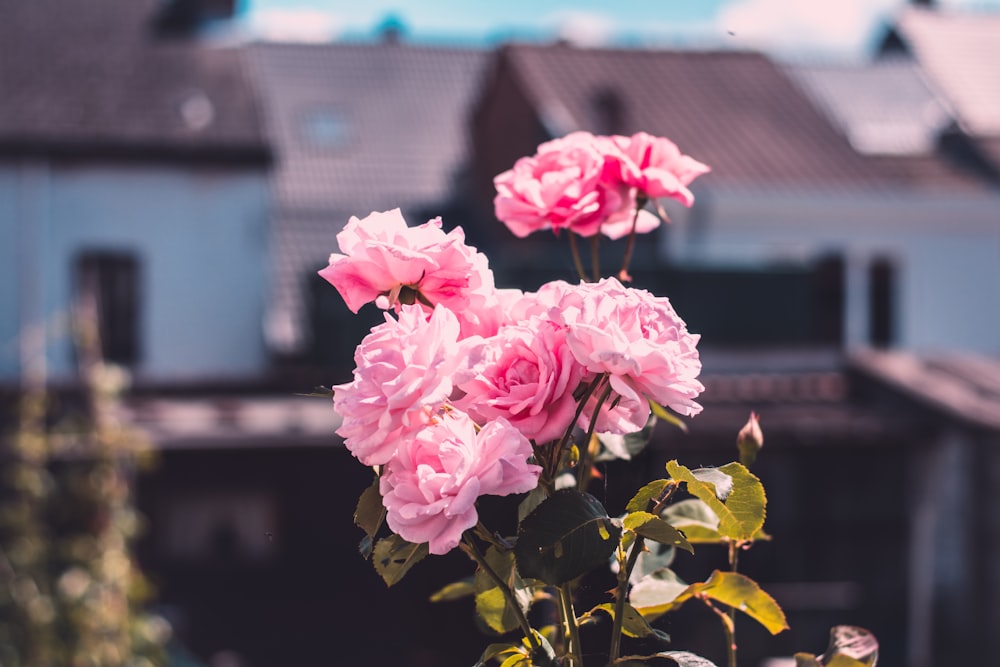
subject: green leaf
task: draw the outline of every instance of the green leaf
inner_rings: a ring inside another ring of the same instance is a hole
[[[656,416],[651,414],[645,427],[639,431],[625,435],[608,433],[597,434],[598,441],[602,444],[602,449],[595,458],[599,461],[603,461],[619,459],[630,460],[644,450],[651,440],[657,420]]]
[[[627,504],[626,511],[630,512],[643,511],[647,511],[652,508],[652,503],[659,499],[670,482],[669,480],[655,480],[644,485]]]
[[[300,396],[313,397],[333,398],[334,393],[332,388],[321,385],[317,385],[311,392],[305,393],[296,393],[294,394]]]
[[[511,609],[503,592],[485,570],[477,568],[474,578],[474,582],[476,611],[491,630],[501,634],[519,628],[518,618],[515,611]],[[513,591],[522,613],[527,613],[532,599],[532,590],[525,586],[515,570],[513,552],[503,551],[492,545],[485,554],[485,559],[490,568],[504,581],[507,588]]]
[[[690,543],[720,543],[728,540],[718,532],[719,518],[704,501],[697,498],[691,498],[673,503],[665,508],[660,515],[664,520],[682,531]]]
[[[695,552],[691,545],[682,533],[658,516],[647,512],[633,512],[625,516],[623,524],[626,530],[630,530],[643,537],[659,543],[683,549],[691,553]]]
[[[796,653],[794,656],[796,667],[823,667],[822,663],[820,663],[816,656],[808,653]]]
[[[518,505],[518,514],[517,518],[519,523],[539,505],[544,500],[548,497],[547,492],[542,486],[537,486],[530,491]]]
[[[690,471],[696,479],[712,484],[715,488],[715,495],[721,501],[726,501],[733,489],[733,478],[719,469],[720,468],[700,468]]]
[[[741,574],[733,572],[724,572],[716,570],[704,584],[696,584],[699,588],[699,592],[714,600],[721,602],[748,615],[763,626],[773,635],[789,628],[784,614],[772,597],[762,590],[756,582]]]
[[[652,414],[658,418],[679,428],[682,432],[686,433],[688,432],[688,428],[684,422],[676,415],[669,411],[664,407],[651,400],[649,402]]]
[[[431,595],[429,599],[432,603],[458,600],[475,594],[476,590],[472,578],[462,580],[453,582],[443,587]]]
[[[600,565],[605,565],[621,539],[621,528],[612,521],[599,501],[591,495],[571,489],[557,491],[520,522],[514,553],[518,571],[522,577],[534,578],[552,585],[561,585]]]
[[[386,513],[379,490],[379,481],[377,477],[373,482],[360,496],[354,515],[354,523],[363,530],[369,538],[374,539],[382,524]]]
[[[655,654],[659,657],[667,658],[673,661],[681,667],[716,667],[715,663],[707,659],[692,653],[684,651],[668,651]]]
[[[840,625],[831,629],[828,649],[821,657],[822,664],[826,667],[856,667],[860,665],[867,667],[874,667],[878,659],[879,647],[877,639],[870,631],[856,626]]]
[[[379,540],[375,547],[373,563],[377,572],[389,586],[398,583],[413,566],[428,554],[428,547],[426,543],[417,545],[404,540],[396,534],[392,534],[387,537]]]
[[[633,585],[628,594],[629,603],[634,607],[648,620],[653,620],[672,608],[676,599],[688,590],[688,584],[684,583],[670,568],[663,568],[641,579]]]
[[[524,655],[523,651],[518,644],[500,643],[489,644],[483,652],[477,662],[473,667],[484,667],[492,660],[506,654],[518,653]]]
[[[718,469],[732,479],[733,488],[724,502],[718,498],[716,484],[699,479],[692,471],[674,461],[669,461],[666,467],[673,480],[686,483],[690,493],[704,502],[719,518],[718,532],[723,536],[735,540],[750,540],[755,538],[763,528],[766,512],[766,498],[763,487],[758,478],[753,475],[740,463],[730,463]],[[703,471],[700,476],[706,477]]]
[[[634,608],[630,605],[626,604],[624,610],[622,625],[622,630],[625,635],[634,638],[648,637],[657,636],[657,631],[652,628],[647,620]],[[615,603],[603,603],[593,608],[588,614],[593,615],[594,612],[604,612],[614,620],[615,612]]]

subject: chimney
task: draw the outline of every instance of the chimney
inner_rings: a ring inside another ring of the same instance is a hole
[[[169,36],[180,37],[193,35],[208,22],[230,19],[234,17],[236,12],[236,0],[163,0],[161,8],[154,20],[153,27],[155,33],[162,36]]]

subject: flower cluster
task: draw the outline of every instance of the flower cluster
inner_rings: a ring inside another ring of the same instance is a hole
[[[475,501],[481,496],[529,492],[537,486],[544,467],[533,461],[537,447],[565,444],[574,427],[619,435],[644,429],[650,416],[650,401],[690,416],[702,410],[694,400],[702,390],[696,335],[690,333],[667,299],[608,278],[596,283],[549,282],[534,292],[497,290],[484,256],[465,244],[461,227],[444,234],[439,220],[408,228],[398,209],[351,220],[338,237],[341,249],[320,274],[337,288],[352,311],[371,301],[392,312],[356,348],[353,381],[334,387],[334,407],[343,420],[338,432],[353,455],[366,465],[385,466],[378,482],[390,529],[407,541],[428,544],[430,553],[442,554],[459,545],[463,532],[477,524]]]
[[[494,202],[496,216],[517,236],[522,238],[542,229],[570,230],[586,238],[600,233],[616,240],[630,233],[633,228],[640,233],[651,231],[659,224],[659,218],[641,209],[646,199],[671,198],[691,207],[694,198],[687,186],[697,177],[709,171],[709,167],[683,153],[668,139],[640,133],[630,136],[597,136],[581,131],[539,145],[536,155],[520,158],[511,169],[496,176],[494,181],[497,192]]]

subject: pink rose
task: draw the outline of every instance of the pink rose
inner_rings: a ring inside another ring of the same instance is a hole
[[[566,341],[575,358],[591,373],[609,375],[610,386],[617,397],[617,414],[599,420],[597,430],[619,433],[640,430],[649,417],[648,398],[685,415],[694,416],[703,408],[693,400],[705,389],[698,380],[701,364],[696,346],[700,336],[688,333],[686,326],[665,297],[657,297],[644,290],[625,287],[614,278],[607,278],[598,283],[583,283],[575,287],[574,294],[562,297],[566,307],[564,317],[568,327]]]
[[[464,231],[459,226],[445,234],[439,217],[416,227],[408,227],[399,209],[374,213],[361,220],[353,216],[337,237],[342,254],[331,253],[328,266],[318,273],[338,290],[351,310],[356,313],[365,304],[373,301],[381,308],[398,310],[402,304],[421,304],[428,313],[437,304],[443,304],[460,316],[465,334],[479,333],[480,319],[491,311],[495,300],[493,276],[485,256],[465,243]]]
[[[536,487],[541,468],[526,461],[532,454],[531,445],[523,435],[502,418],[488,423],[477,433],[475,423],[466,415],[458,411],[446,411],[402,443],[380,479],[380,487],[389,527],[402,538],[413,543],[428,543],[430,554],[445,554],[459,544],[462,534],[479,522],[475,502],[482,495],[505,495],[530,491]]]
[[[520,158],[511,169],[496,176],[494,182],[497,192],[494,202],[496,217],[505,223],[516,236],[523,238],[536,231],[569,229],[583,236],[594,236],[609,216],[628,205],[628,190],[619,184],[606,178],[605,156],[592,133],[575,132],[566,136],[541,144],[535,156]]]
[[[486,339],[476,350],[482,358],[473,377],[458,387],[466,393],[456,404],[481,420],[503,417],[528,438],[540,444],[560,438],[573,420],[577,403],[573,394],[584,372],[566,345],[564,329],[552,321],[534,319],[520,324],[504,326],[496,336]]]
[[[402,306],[398,321],[386,314],[386,322],[373,328],[356,349],[354,377],[352,382],[334,387],[334,408],[343,420],[336,433],[345,438],[345,446],[365,465],[384,465],[393,455],[400,440],[408,433],[426,424],[432,414],[453,392],[453,376],[464,365],[464,356],[458,343],[459,324],[454,314],[442,306],[436,306],[428,320],[419,306]]]
[[[695,199],[687,186],[697,177],[710,171],[708,166],[680,152],[679,148],[671,140],[641,132],[628,137],[616,136],[610,138],[620,150],[618,156],[617,175],[626,185],[636,188],[650,198],[668,197],[677,200],[690,207]],[[622,154],[627,159],[620,159]]]

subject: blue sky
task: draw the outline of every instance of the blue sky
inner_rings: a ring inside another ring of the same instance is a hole
[[[474,45],[491,45],[511,38],[532,40],[564,37],[586,45],[622,43],[667,46],[704,46],[764,49],[776,53],[852,57],[862,56],[881,32],[880,28],[907,0],[507,0],[484,2],[453,0],[242,0],[247,24],[257,37],[287,40],[322,41],[333,39],[364,39],[391,14],[405,25],[407,38],[414,42]],[[946,9],[974,6],[994,11],[1000,10],[1000,0],[938,0],[938,5]]]

